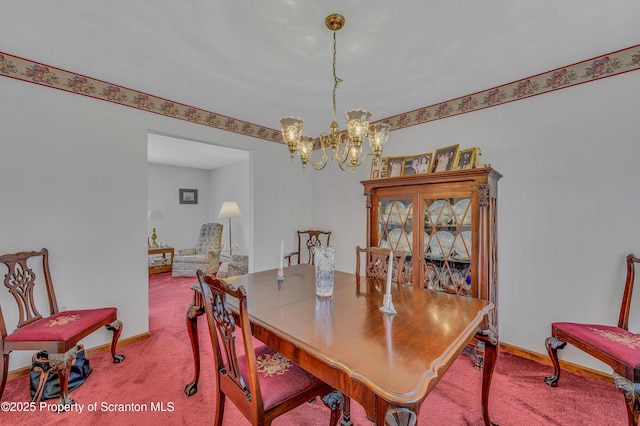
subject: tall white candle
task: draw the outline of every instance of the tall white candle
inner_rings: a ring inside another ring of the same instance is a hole
[[[280,260],[279,267],[281,271],[283,267],[283,241],[281,241],[281,245]]]
[[[392,276],[393,274],[393,252],[390,252],[389,256],[388,267],[387,280],[386,291],[386,295],[389,296],[391,295]]]

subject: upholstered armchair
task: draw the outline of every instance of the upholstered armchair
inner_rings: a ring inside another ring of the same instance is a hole
[[[194,248],[182,249],[178,250],[173,260],[172,273],[172,277],[196,277],[196,271],[201,270],[207,275],[215,274],[218,270],[220,261],[221,243],[223,225],[216,223],[207,223],[202,225],[199,237]]]

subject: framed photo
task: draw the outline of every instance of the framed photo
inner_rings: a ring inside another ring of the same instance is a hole
[[[454,170],[458,170],[471,169],[475,168],[476,164],[477,148],[470,148],[463,150],[459,151]]]
[[[378,179],[383,178],[387,176],[387,165],[388,159],[385,157],[378,158],[374,158],[372,161],[370,179]]]
[[[404,156],[400,157],[388,157],[388,168],[387,177],[393,177],[402,176],[404,165],[405,157]]]
[[[455,161],[458,148],[459,144],[455,144],[447,147],[440,148],[435,151],[431,168],[432,172],[448,171],[453,169],[454,161]]]
[[[416,156],[409,156],[405,157],[405,160],[402,175],[420,174],[429,173],[431,167],[432,157],[432,153],[425,154],[421,154]]]
[[[196,189],[179,189],[179,200],[180,204],[198,204],[198,190]]]

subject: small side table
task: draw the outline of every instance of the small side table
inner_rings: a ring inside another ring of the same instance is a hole
[[[156,248],[148,248],[148,275],[163,273],[172,271],[172,266],[174,255],[174,249],[171,247],[160,247]]]

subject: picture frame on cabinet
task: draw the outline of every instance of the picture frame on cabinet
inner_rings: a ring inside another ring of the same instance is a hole
[[[454,170],[459,170],[472,169],[476,167],[476,159],[478,148],[471,148],[459,151]]]
[[[405,156],[399,157],[388,157],[388,168],[387,177],[393,177],[402,176],[404,166]]]
[[[427,153],[414,156],[409,156],[405,157],[405,160],[402,174],[403,176],[408,175],[429,173],[432,163],[432,153]]]
[[[182,204],[198,204],[198,190],[196,189],[179,189],[179,203]]]
[[[373,158],[371,168],[370,179],[378,179],[383,178],[387,176],[387,172],[388,160],[386,157],[381,157],[377,158]]]
[[[454,164],[459,145],[460,144],[456,144],[450,146],[439,148],[434,153],[432,165],[431,169],[432,173],[444,171],[449,171],[453,169]]]

